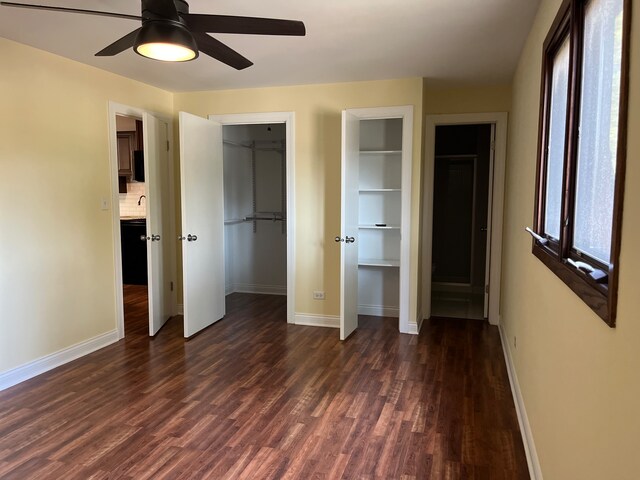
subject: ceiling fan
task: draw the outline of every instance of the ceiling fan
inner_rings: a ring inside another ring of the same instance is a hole
[[[114,56],[132,47],[136,53],[149,58],[166,61],[187,61],[195,59],[202,52],[238,70],[252,66],[252,62],[220,41],[207,34],[216,33],[302,36],[306,34],[305,24],[300,21],[238,16],[199,14],[190,14],[188,2],[181,0],[141,0],[141,16],[110,12],[0,1],[0,5],[4,6],[84,14],[114,17],[142,21],[141,27],[124,36],[97,53],[96,56]]]

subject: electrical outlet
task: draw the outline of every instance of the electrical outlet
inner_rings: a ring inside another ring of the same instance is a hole
[[[325,298],[325,292],[323,291],[314,291],[313,294],[313,299],[318,300],[324,300]]]

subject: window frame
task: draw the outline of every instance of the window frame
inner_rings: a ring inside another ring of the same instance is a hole
[[[533,231],[538,235],[532,241],[532,253],[566,284],[610,327],[615,327],[616,319],[619,264],[627,142],[627,113],[628,107],[631,0],[623,0],[623,20],[620,86],[614,191],[610,261],[607,266],[597,259],[576,250],[573,245],[578,155],[578,127],[580,119],[584,22],[586,5],[593,0],[564,0],[543,44],[542,72],[540,102]],[[560,236],[558,241],[545,235],[546,179],[549,137],[552,76],[555,56],[568,36],[569,40],[569,69],[563,166]],[[599,283],[583,271],[569,262],[583,262],[608,274],[608,283]]]

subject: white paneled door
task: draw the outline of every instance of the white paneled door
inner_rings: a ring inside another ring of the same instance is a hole
[[[341,256],[341,298],[340,321],[340,337],[343,341],[358,328],[358,216],[359,194],[359,166],[360,126],[359,119],[346,111],[342,111],[342,172],[341,195],[341,235],[335,239],[340,242]]]
[[[180,238],[182,243],[183,267],[184,336],[189,337],[219,320],[225,315],[224,217],[222,128],[219,123],[180,111],[179,116],[182,213],[182,231]]]
[[[149,335],[154,336],[170,317],[171,304],[170,306],[169,282],[171,277],[170,266],[170,254],[169,249],[172,244],[169,218],[167,214],[170,210],[169,205],[169,161],[167,148],[168,132],[167,123],[145,112],[143,118],[144,159],[146,192],[147,216],[147,247],[148,275]]]

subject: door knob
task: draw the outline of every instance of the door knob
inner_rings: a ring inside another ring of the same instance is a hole
[[[336,236],[335,238],[335,242],[337,243],[342,242],[345,240],[343,239],[339,236]]]
[[[151,237],[151,241],[160,241],[161,238],[160,235],[156,235],[152,234]]]
[[[141,241],[146,241],[151,240],[151,237],[145,235],[141,235],[140,238]]]
[[[355,242],[355,238],[353,237],[346,236],[345,241],[345,243],[353,243]]]
[[[197,236],[195,235],[188,234],[187,239],[186,237],[187,241],[192,242],[190,241],[195,241],[197,240]]]
[[[178,234],[177,239],[180,241],[182,241],[186,239],[186,237],[179,235]]]

